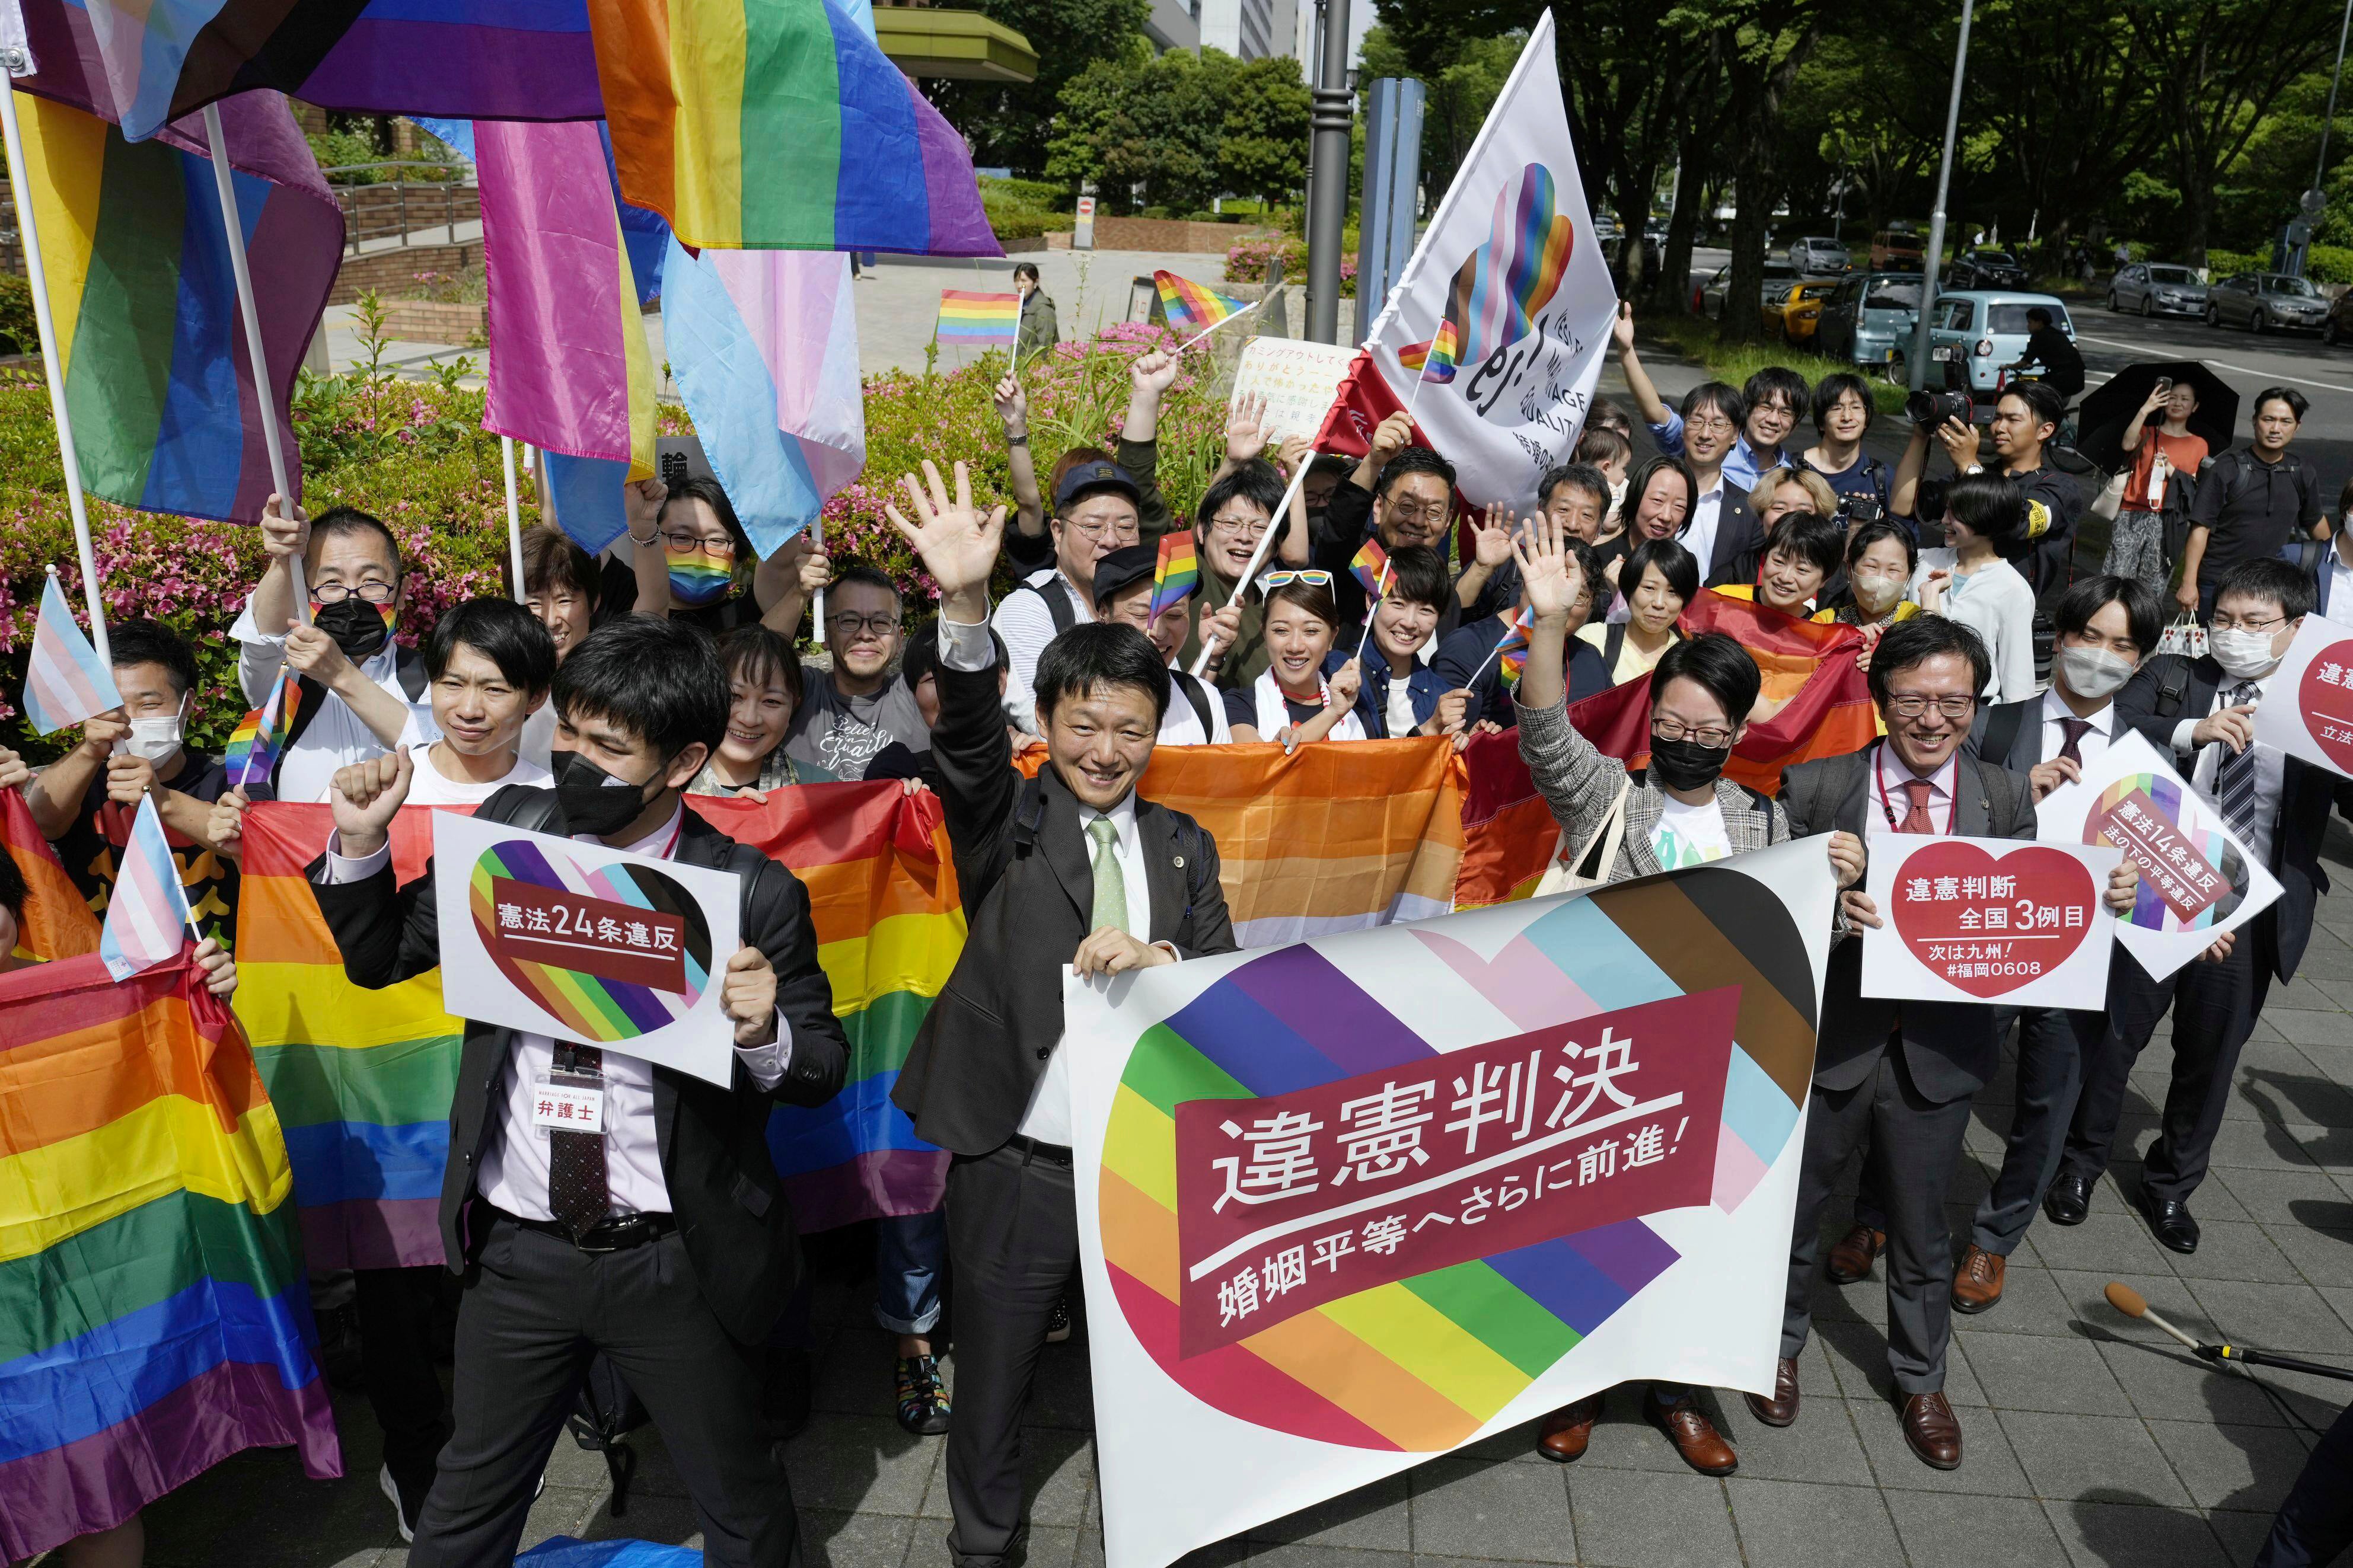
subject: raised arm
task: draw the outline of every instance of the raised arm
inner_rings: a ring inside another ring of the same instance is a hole
[[[1627,776],[1621,764],[1603,755],[1567,721],[1566,671],[1568,612],[1579,594],[1577,563],[1565,549],[1559,524],[1541,513],[1532,523],[1528,541],[1513,540],[1513,552],[1521,570],[1533,616],[1528,654],[1514,700],[1519,726],[1519,745],[1533,779],[1565,834],[1580,846],[1590,837],[1608,813]]]
[[[1671,423],[1671,414],[1639,359],[1634,342],[1634,330],[1630,305],[1621,301],[1612,330],[1613,343],[1624,378],[1646,424],[1657,426]]]
[[[1046,506],[1039,488],[1027,417],[1028,410],[1026,392],[1016,376],[1008,374],[998,381],[993,392],[993,404],[1002,424],[1008,448],[1009,479],[1015,504],[1014,519],[1018,533],[1034,539],[1045,534]]]
[[[668,494],[666,485],[657,477],[623,485],[625,527],[632,548],[632,565],[637,589],[633,613],[667,616],[673,606],[666,557],[659,530],[659,512]]]

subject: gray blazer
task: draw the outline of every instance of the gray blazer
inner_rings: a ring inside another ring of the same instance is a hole
[[[1565,700],[1544,710],[1517,706],[1520,752],[1570,847],[1583,847],[1602,826],[1621,786],[1628,787],[1623,838],[1606,878],[1613,883],[1662,872],[1651,843],[1663,810],[1664,791],[1646,780],[1630,783],[1628,771],[1620,762],[1604,755],[1567,721]],[[1720,776],[1715,788],[1733,852],[1742,853],[1787,840],[1791,836],[1787,819],[1778,804]]]

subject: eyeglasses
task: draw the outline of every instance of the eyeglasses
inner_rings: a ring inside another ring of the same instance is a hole
[[[691,554],[700,551],[716,558],[732,559],[735,552],[735,547],[732,540],[724,537],[708,540],[691,532],[679,531],[665,531],[662,537],[670,551],[679,554]]]
[[[1949,695],[1935,698],[1914,694],[1891,696],[1885,704],[1890,714],[1907,719],[1916,719],[1925,715],[1932,706],[1944,718],[1956,721],[1970,718],[1977,702],[1976,697],[1968,695]]]
[[[388,584],[377,581],[367,581],[353,587],[337,584],[315,584],[311,586],[311,596],[315,603],[323,605],[334,605],[354,596],[370,605],[379,606],[392,603],[398,592],[397,583]]]
[[[879,637],[888,636],[897,626],[896,616],[880,614],[864,616],[844,612],[827,616],[827,626],[840,637],[846,638],[864,634]]]
[[[1733,732],[1729,728],[1711,726],[1690,730],[1673,719],[1659,718],[1652,721],[1651,730],[1655,738],[1671,742],[1689,741],[1701,746],[1713,749],[1726,747],[1732,743]]]
[[[1138,537],[1138,522],[1131,517],[1114,520],[1065,520],[1065,525],[1090,541],[1100,540],[1109,533],[1133,541]]]
[[[1425,506],[1410,502],[1384,504],[1384,515],[1393,522],[1409,525],[1429,522],[1442,523],[1450,512],[1451,503],[1441,502]]]
[[[2274,630],[2286,623],[2286,616],[2274,616],[2259,620],[2218,615],[2211,618],[2210,631],[2236,630],[2259,633]]]
[[[1268,517],[1220,516],[1210,519],[1209,527],[1212,532],[1232,535],[1252,540],[1263,535],[1272,521]]]
[[[1736,427],[1734,423],[1719,415],[1708,415],[1686,420],[1686,428],[1694,431],[1725,434],[1733,432]]]
[[[1262,588],[1270,591],[1297,581],[1312,587],[1329,587],[1334,580],[1332,572],[1320,569],[1293,569],[1262,574],[1259,580]]]

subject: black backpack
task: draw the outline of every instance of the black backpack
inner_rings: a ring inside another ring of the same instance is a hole
[[[1172,681],[1188,702],[1201,724],[1205,743],[1214,742],[1215,728],[1211,697],[1202,682],[1185,670],[1171,670]]]
[[[1042,585],[1024,581],[1014,592],[1027,591],[1037,595],[1046,601],[1057,636],[1069,630],[1076,624],[1076,616],[1068,593],[1047,591],[1059,584],[1059,575]]]

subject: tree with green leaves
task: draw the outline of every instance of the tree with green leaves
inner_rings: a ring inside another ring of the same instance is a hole
[[[1217,156],[1228,193],[1254,197],[1270,206],[1289,201],[1303,190],[1307,174],[1311,96],[1296,58],[1272,56],[1241,65],[1224,91],[1226,109],[1219,125]]]
[[[1008,166],[1017,176],[1043,177],[1053,125],[1064,86],[1095,62],[1123,57],[1134,42],[1144,42],[1143,29],[1152,0],[958,0],[1024,35],[1039,56],[1038,74],[1024,84],[939,79],[923,82],[927,96],[972,142],[976,164]]]

